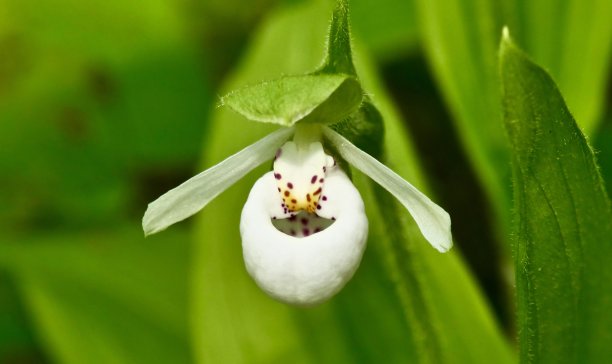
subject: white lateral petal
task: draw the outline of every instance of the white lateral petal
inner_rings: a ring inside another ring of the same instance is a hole
[[[339,291],[350,279],[359,265],[364,251],[367,238],[368,225],[361,197],[346,175],[338,168],[327,174],[325,184],[330,206],[335,212],[335,221],[321,231],[301,237],[295,237],[279,231],[273,224],[272,219],[276,206],[283,201],[277,191],[276,181],[272,172],[267,173],[256,182],[251,191],[242,212],[240,227],[244,258],[247,270],[262,290],[278,300],[296,305],[309,306],[323,302]]]
[[[272,159],[276,151],[294,132],[293,128],[283,128],[270,134],[219,163],[195,176],[173,189],[169,191],[148,205],[142,222],[145,235],[156,233],[179,221],[183,220],[196,213],[222,192],[240,179],[249,172],[264,162]]]
[[[324,131],[325,137],[335,146],[340,154],[345,160],[375,181],[397,198],[406,208],[410,213],[419,227],[423,235],[434,248],[441,252],[446,252],[452,247],[451,222],[448,213],[443,209],[434,203],[426,196],[400,176],[371,156],[359,149],[338,133],[325,126]]]

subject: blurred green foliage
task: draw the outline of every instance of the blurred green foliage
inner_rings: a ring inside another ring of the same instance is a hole
[[[31,315],[30,319],[38,329],[37,334],[51,358],[56,362],[79,363],[189,362],[191,355],[188,345],[188,316],[186,311],[188,271],[188,235],[181,230],[147,240],[147,245],[141,243],[141,230],[133,227],[120,227],[110,232],[60,233],[49,236],[33,236],[2,246],[0,263],[15,280],[24,305]]]
[[[274,127],[251,125],[227,109],[214,109],[218,95],[253,82],[315,70],[323,54],[325,28],[329,21],[331,1],[156,0],[147,2],[54,0],[0,0],[0,363],[305,362],[433,362],[474,363],[496,357],[501,363],[515,360],[508,348],[516,345],[511,266],[512,207],[510,173],[511,150],[503,131],[497,51],[503,23],[509,25],[519,45],[553,76],[576,121],[594,144],[601,172],[610,192],[612,180],[612,114],[609,77],[612,15],[609,2],[599,0],[546,2],[476,0],[456,1],[351,0],[352,41],[357,47],[356,67],[367,92],[386,119],[386,154],[393,167],[417,186],[428,188],[452,214],[457,250],[446,257],[428,249],[409,219],[402,216],[400,233],[387,235],[386,218],[373,205],[387,197],[371,190],[363,175],[354,176],[370,208],[372,232],[364,261],[354,280],[333,301],[311,310],[296,309],[274,302],[257,289],[243,268],[238,233],[239,213],[252,180],[266,168],[258,169],[222,195],[192,222],[144,240],[139,223],[147,203],[193,174],[258,139]],[[472,191],[485,197],[458,201],[444,194],[447,190]],[[440,170],[458,169],[471,178],[456,180],[441,178]],[[483,252],[500,248],[500,256],[474,258]],[[544,269],[563,269],[544,258]],[[586,271],[590,274],[609,269],[603,264]],[[550,244],[545,236],[533,236],[541,244]],[[608,289],[599,299],[612,301]],[[418,115],[419,127],[406,115]]]

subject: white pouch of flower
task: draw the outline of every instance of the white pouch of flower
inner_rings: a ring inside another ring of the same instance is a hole
[[[305,306],[321,303],[335,294],[350,280],[360,263],[367,242],[368,224],[361,196],[346,175],[323,150],[321,143],[316,142],[301,146],[288,141],[279,151],[275,160],[273,172],[268,172],[257,181],[251,191],[242,212],[240,228],[244,258],[247,270],[261,288],[271,296],[284,302]]]

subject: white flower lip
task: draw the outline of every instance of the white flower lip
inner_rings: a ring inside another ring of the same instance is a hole
[[[262,290],[278,300],[300,306],[310,306],[323,302],[335,294],[350,280],[360,263],[366,244],[368,232],[368,224],[361,197],[346,175],[338,167],[330,169],[325,178],[323,193],[327,198],[318,211],[319,216],[336,220],[324,230],[301,237],[294,237],[278,230],[272,223],[272,219],[277,213],[282,200],[277,190],[277,183],[272,172],[267,173],[256,182],[251,191],[242,212],[240,227],[244,258],[247,270]]]

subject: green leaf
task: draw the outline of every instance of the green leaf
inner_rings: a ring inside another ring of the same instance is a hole
[[[508,236],[510,217],[510,192],[507,187],[510,179],[509,157],[501,119],[496,52],[500,26],[496,12],[497,3],[489,0],[416,0],[425,49],[442,92],[456,123],[456,129],[495,214],[499,237]]]
[[[379,202],[364,177],[356,173],[354,179],[366,202],[372,230],[363,262],[352,281],[335,297],[325,304],[306,310],[277,303],[258,288],[244,269],[238,229],[241,209],[255,180],[268,170],[259,168],[219,196],[197,218],[192,294],[194,346],[198,362],[266,363],[291,362],[303,363],[444,362],[489,363],[493,357],[501,363],[511,362],[512,356],[473,281],[458,256],[453,253],[441,255],[420,238],[420,232],[404,212],[396,226],[379,212],[389,201]],[[295,74],[311,68],[318,63],[327,24],[327,1],[303,3],[276,13],[262,25],[239,68],[227,84],[227,88],[271,77],[278,77],[278,73]],[[388,150],[394,152],[390,160],[403,176],[423,188],[415,157],[398,116],[367,58],[358,57],[359,73],[386,121]],[[223,108],[213,114],[211,134],[204,152],[206,168],[274,129],[270,126],[250,123]],[[379,112],[368,108],[360,117],[368,118]],[[399,230],[392,240],[388,231]],[[359,144],[370,143],[366,138]]]
[[[510,2],[508,23],[518,44],[532,57],[534,61],[548,71],[556,81],[567,103],[568,107],[578,124],[584,131],[586,135],[592,135],[600,121],[604,105],[612,51],[612,2],[607,0],[569,0],[541,1],[519,0]]]
[[[362,99],[362,93],[360,85],[356,78],[343,74],[318,74],[316,75],[290,76],[246,87],[233,92],[222,98],[221,104],[227,106],[250,120],[287,126],[293,125],[297,122],[334,123],[346,117],[358,108]]]
[[[608,267],[612,254],[612,211],[591,149],[566,106],[560,93],[551,77],[541,68],[526,57],[512,42],[506,32],[500,47],[500,65],[503,89],[504,118],[513,154],[513,166],[516,228],[514,248],[516,270],[518,313],[522,363],[591,363],[606,362],[612,355],[612,315],[612,270]]]
[[[62,363],[148,363],[189,362],[191,358],[186,310],[187,298],[188,235],[177,230],[144,241],[140,229],[122,229],[109,234],[91,233],[75,233],[23,238],[13,238],[0,244],[0,270],[6,271],[15,281],[32,321],[45,348],[54,361]]]

